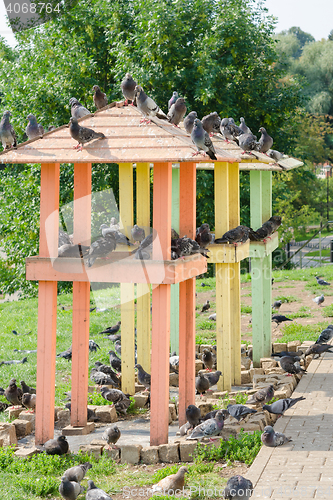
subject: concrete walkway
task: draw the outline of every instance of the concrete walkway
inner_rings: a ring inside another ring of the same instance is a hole
[[[274,427],[275,431],[282,432],[293,439],[292,443],[276,448],[263,447],[246,475],[252,482],[255,490],[252,498],[269,499],[307,500],[312,498],[323,499],[333,499],[333,354],[325,354],[322,359],[312,361],[308,368],[308,373],[303,376],[292,397],[305,396],[306,400],[300,402],[277,421]]]

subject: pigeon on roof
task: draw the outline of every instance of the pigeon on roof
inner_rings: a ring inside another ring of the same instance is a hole
[[[29,140],[43,135],[44,134],[44,130],[43,126],[37,123],[37,119],[36,118],[33,114],[29,114],[26,118],[30,121],[29,122],[25,130],[26,134],[27,135]]]
[[[200,154],[200,151],[204,151],[210,158],[212,160],[217,160],[214,146],[209,135],[203,128],[201,121],[197,118],[195,118],[193,128],[191,134],[191,138],[197,149],[197,152],[193,156]]]
[[[0,124],[0,138],[4,150],[8,149],[12,147],[16,148],[17,146],[17,141],[16,134],[12,125],[11,124],[9,119],[11,115],[10,111],[6,110],[8,111],[4,111]]]

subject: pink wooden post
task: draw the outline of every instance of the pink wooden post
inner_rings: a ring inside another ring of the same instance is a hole
[[[38,327],[37,350],[37,390],[35,436],[35,444],[43,444],[54,436],[54,414],[55,380],[56,334],[57,308],[57,282],[39,281],[38,306]],[[56,257],[58,248],[59,188],[60,163],[41,164],[41,188],[40,211],[40,230],[39,257]]]
[[[179,426],[183,425],[186,421],[185,410],[189,404],[194,404],[195,400],[195,277],[180,283],[179,292],[179,354],[180,358],[179,371]],[[186,235],[191,238],[195,238],[196,222],[196,163],[180,163],[180,236]]]
[[[164,444],[168,442],[169,402],[169,355],[170,333],[170,303],[171,285],[161,285],[154,287],[152,294],[152,327],[151,396],[150,445]],[[153,227],[157,232],[162,250],[163,260],[170,260],[171,216],[172,167],[172,163],[154,163],[153,216]],[[153,244],[153,259],[161,260],[158,251],[158,245]]]
[[[90,295],[90,282],[73,282],[73,313],[72,336],[72,376],[71,399],[71,426],[85,426],[87,423],[87,404],[89,353],[89,317]],[[91,163],[74,164],[74,244],[80,243],[86,245],[90,244],[91,230]]]

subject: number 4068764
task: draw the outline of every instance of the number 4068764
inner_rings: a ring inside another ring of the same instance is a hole
[[[6,6],[7,13],[22,14],[30,13],[32,14],[36,13],[38,14],[45,13],[50,14],[54,12],[60,13],[60,5],[59,3],[54,6],[50,3],[39,2],[37,3],[21,3],[23,4],[17,3],[9,3],[7,7]]]

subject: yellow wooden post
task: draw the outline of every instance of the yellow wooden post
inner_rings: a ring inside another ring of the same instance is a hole
[[[138,361],[149,374],[150,372],[150,348],[151,344],[150,335],[150,284],[137,284],[137,337]],[[137,208],[137,224],[141,227],[150,228],[150,167],[149,163],[137,163],[136,168],[136,180],[137,188],[136,192]]]
[[[134,351],[135,347],[134,328],[134,284],[130,283],[121,283],[121,324],[122,346],[122,389],[124,393],[135,394],[135,374],[134,369],[135,359],[135,355]],[[133,168],[132,163],[119,164],[119,204],[120,220],[124,230],[124,234],[128,237],[132,236],[130,233],[133,226]]]

